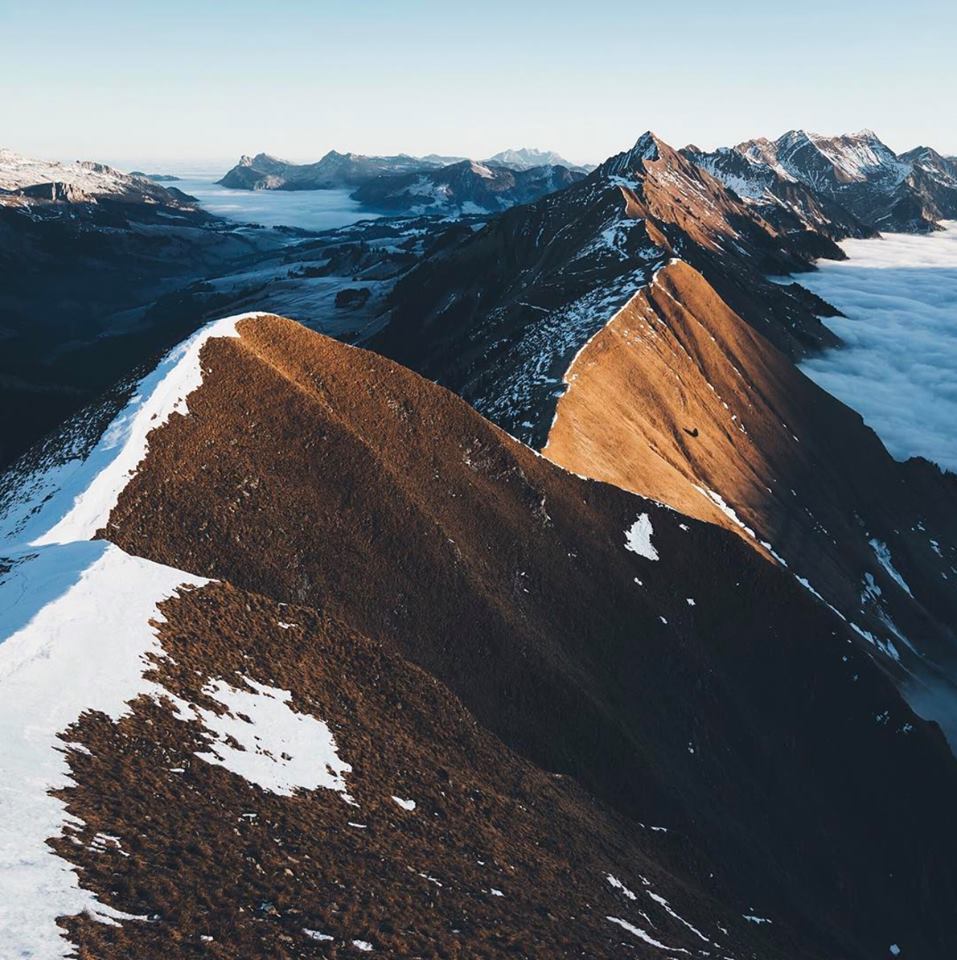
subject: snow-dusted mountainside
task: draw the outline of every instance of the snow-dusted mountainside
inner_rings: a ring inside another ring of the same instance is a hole
[[[524,147],[507,149],[487,158],[484,162],[491,165],[504,166],[519,170],[525,170],[533,167],[548,166],[560,166],[573,170],[588,172],[591,168],[584,165],[574,164],[566,160],[555,151]]]
[[[775,202],[788,201],[783,184],[798,184],[810,189],[820,203],[830,203],[819,222],[849,220],[844,236],[862,236],[852,228],[854,219],[872,229],[914,231],[933,229],[936,221],[957,217],[957,201],[953,164],[929,148],[921,147],[898,156],[869,129],[853,134],[829,137],[794,129],[773,141],[761,138],[744,142],[733,148],[723,148],[709,154],[693,151],[693,158],[742,196],[755,200],[771,197]]]
[[[843,620],[734,534],[607,485],[574,477],[511,439],[450,393],[383,358],[324,338],[280,317],[257,314],[215,322],[178,347],[109,410],[92,411],[5,476],[0,511],[0,758],[7,816],[0,818],[1,936],[17,957],[335,956],[654,956],[865,960],[890,953],[929,959],[957,950],[952,904],[957,881],[957,766],[939,731],[910,710]]]
[[[351,196],[369,208],[379,211],[416,215],[496,212],[521,203],[526,203],[566,187],[582,178],[585,173],[560,166],[547,165],[513,169],[507,166],[478,163],[466,160],[434,171],[389,175],[384,175],[361,185]]]
[[[681,152],[719,180],[782,232],[813,230],[834,240],[875,235],[875,231],[826,194],[814,189],[792,175],[780,165],[760,159],[757,154],[733,148],[721,148],[711,153],[704,153],[691,146]]]
[[[813,256],[843,256],[825,236],[808,230],[786,233],[775,228],[708,173],[649,133],[632,148],[606,161],[581,181],[535,202],[506,211],[481,230],[463,235],[459,243],[442,245],[399,280],[392,295],[389,321],[369,345],[455,390],[514,435],[539,446],[544,443],[564,373],[577,350],[672,256],[682,256],[698,267],[773,340],[794,355],[833,339],[809,308],[805,293],[768,282],[765,274],[805,270]],[[756,294],[761,296],[762,309],[753,307]]]
[[[885,668],[957,736],[957,684],[952,651],[957,640],[957,602],[951,586],[957,554],[957,492],[951,479],[927,462],[896,463],[863,421],[805,378],[794,364],[809,343],[828,343],[817,316],[829,307],[796,285],[768,284],[765,273],[804,266],[816,250],[842,255],[807,224],[783,232],[696,164],[648,134],[630,150],[610,159],[579,185],[506,214],[420,263],[394,287],[392,316],[369,344],[461,393],[486,415],[572,471],[654,497],[738,533],[769,561],[788,569],[852,625],[858,642],[886,659]],[[904,591],[884,565],[873,543],[881,543],[909,588]]]
[[[164,188],[147,177],[124,174],[104,164],[88,161],[70,163],[40,160],[23,156],[7,149],[0,148],[0,205],[28,206],[39,201],[62,201],[95,203],[102,198],[139,204],[154,204],[171,208],[190,208],[191,198],[174,188]]]
[[[870,129],[853,134],[828,137],[793,129],[774,142],[758,141],[739,145],[742,151],[781,168],[796,179],[804,181],[819,189],[855,183],[869,183],[891,190],[903,182],[910,170]]]

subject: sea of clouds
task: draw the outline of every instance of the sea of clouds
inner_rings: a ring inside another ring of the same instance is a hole
[[[183,173],[179,181],[167,184],[194,196],[207,211],[223,218],[266,226],[289,226],[312,230],[326,230],[348,225],[360,220],[373,219],[377,216],[365,210],[349,196],[350,191],[340,189],[301,191],[287,191],[271,190],[252,191],[226,188],[214,182],[222,175],[205,173]]]
[[[801,369],[818,384],[859,412],[878,434],[892,455],[900,460],[919,455],[957,472],[957,221],[945,223],[945,230],[928,235],[885,234],[882,239],[850,240],[840,244],[850,259],[841,262],[821,261],[817,272],[794,278],[842,311],[847,317],[827,318],[825,322],[846,344],[802,363]]]

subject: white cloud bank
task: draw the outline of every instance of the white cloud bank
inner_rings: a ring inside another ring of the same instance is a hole
[[[824,323],[844,340],[846,348],[829,351],[802,364],[801,369],[817,383],[860,413],[881,438],[892,455],[901,460],[918,454],[957,472],[957,239],[957,221],[945,223],[946,230],[927,236],[888,234],[880,240],[850,240],[840,244],[850,259],[843,262],[821,261],[819,272],[794,278],[846,314],[845,318],[827,318]]]

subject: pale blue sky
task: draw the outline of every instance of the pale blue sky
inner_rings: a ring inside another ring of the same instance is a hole
[[[801,126],[826,133],[872,127],[896,150],[923,143],[957,154],[954,106],[957,95],[957,2],[950,0],[735,2],[604,0],[600,3],[526,0],[390,0],[293,0],[212,2],[87,0],[82,3],[0,1],[0,145],[38,156],[102,159],[125,165],[178,160],[223,161],[260,149],[293,159],[315,159],[330,148],[367,152],[436,152],[484,156],[509,146],[554,148],[574,161],[597,161],[629,145],[648,127],[678,147],[692,140],[705,148]]]

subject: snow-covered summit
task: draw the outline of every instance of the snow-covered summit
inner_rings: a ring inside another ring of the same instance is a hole
[[[556,152],[551,150],[542,150],[535,148],[523,147],[521,148],[511,148],[501,151],[490,157],[483,162],[494,165],[508,166],[513,169],[523,170],[539,166],[562,166],[572,169],[586,169],[583,166],[571,163]]]
[[[834,136],[826,136],[798,129],[787,132],[772,142],[763,138],[743,143],[736,148],[747,156],[764,162],[794,179],[812,186],[820,186],[828,182],[839,184],[865,181],[877,179],[895,185],[905,178],[910,166],[901,160],[871,130],[863,130],[858,133]]]
[[[898,155],[870,129],[834,136],[829,136],[794,128],[774,140],[761,137],[707,153],[689,147],[685,153],[743,197],[793,206],[796,199],[787,184],[801,185],[817,195],[813,204],[804,196],[799,204],[805,213],[819,201],[837,203],[841,209],[816,210],[808,222],[823,225],[826,220],[840,221],[849,214],[867,230],[924,231],[934,229],[937,222],[957,217],[957,165],[926,146]]]

